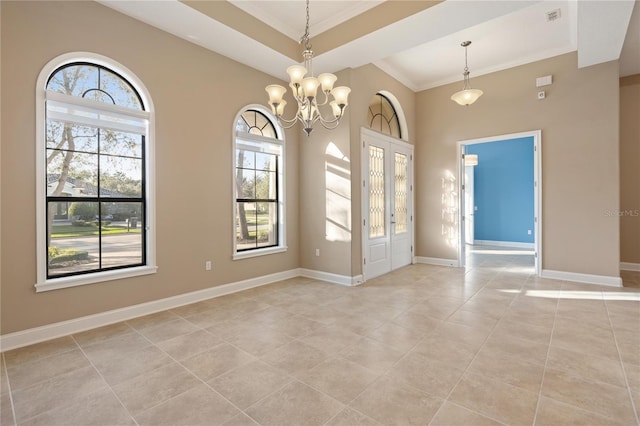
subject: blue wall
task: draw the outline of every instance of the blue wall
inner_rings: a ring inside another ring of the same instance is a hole
[[[467,145],[466,154],[478,154],[478,165],[474,167],[475,203],[477,209],[474,213],[475,233],[474,240],[480,240],[534,243],[534,163],[533,136],[496,142]],[[526,233],[531,229],[532,235]]]

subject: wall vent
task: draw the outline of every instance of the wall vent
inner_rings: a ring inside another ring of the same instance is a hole
[[[556,9],[546,13],[546,18],[547,22],[552,22],[557,20],[561,18],[561,9]]]

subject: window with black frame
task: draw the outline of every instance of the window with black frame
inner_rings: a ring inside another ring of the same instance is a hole
[[[148,115],[140,95],[125,78],[104,66],[85,62],[66,64],[53,72],[47,82],[45,99],[46,105],[45,144],[46,168],[46,221],[47,279],[146,265],[146,202],[145,161],[148,126]]]
[[[246,253],[252,251],[283,247],[283,213],[282,186],[283,172],[282,168],[283,144],[273,123],[266,114],[255,109],[247,109],[241,113],[236,123],[235,152],[235,253]]]

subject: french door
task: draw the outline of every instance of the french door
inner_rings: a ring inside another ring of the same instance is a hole
[[[402,141],[362,128],[363,153],[362,157],[363,193],[363,273],[365,280],[381,275],[412,263],[413,257],[413,146]]]

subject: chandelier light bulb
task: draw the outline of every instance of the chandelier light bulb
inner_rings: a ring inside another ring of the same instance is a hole
[[[351,90],[349,87],[343,86],[332,89],[331,93],[337,105],[345,108],[348,104],[348,96]]]
[[[334,83],[337,81],[337,77],[333,74],[329,73],[323,73],[318,76],[318,78],[322,86],[322,91],[326,93],[326,92],[330,92],[333,88]]]
[[[314,99],[317,94],[317,90],[320,83],[318,79],[314,77],[307,77],[302,80],[302,85],[304,92],[305,97],[308,99]]]
[[[300,85],[303,79],[307,72],[306,67],[299,65],[294,65],[287,68],[287,74],[289,75],[290,81],[292,85]]]
[[[271,105],[278,104],[282,103],[284,94],[288,90],[284,87],[279,85],[268,85],[265,89],[269,95],[269,102]]]

